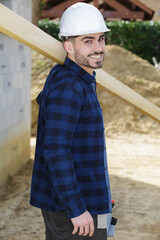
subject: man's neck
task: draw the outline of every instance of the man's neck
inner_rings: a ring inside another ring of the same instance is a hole
[[[87,72],[91,75],[93,75],[93,73],[94,69],[81,65],[78,64],[72,56],[66,56],[73,61]]]

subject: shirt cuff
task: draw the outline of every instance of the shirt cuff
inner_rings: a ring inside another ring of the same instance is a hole
[[[67,216],[68,218],[72,218],[77,217],[84,213],[86,211],[86,207],[83,201],[84,200],[78,200],[80,201],[76,201],[76,203],[72,203],[71,206],[70,205],[67,209]]]

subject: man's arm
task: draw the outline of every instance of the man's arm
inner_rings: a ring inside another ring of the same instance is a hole
[[[63,83],[50,92],[45,101],[46,102],[45,115],[45,130],[44,151],[44,155],[45,161],[47,166],[54,191],[56,192],[60,203],[67,211],[69,218],[73,218],[81,215],[86,211],[86,207],[83,201],[77,182],[74,166],[74,162],[71,149],[75,127],[78,121],[81,108],[81,99],[79,94],[75,87],[68,83]]]

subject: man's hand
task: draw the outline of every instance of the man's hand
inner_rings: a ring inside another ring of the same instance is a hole
[[[79,235],[87,236],[89,234],[90,238],[93,234],[94,232],[94,222],[92,217],[88,211],[85,212],[81,215],[77,217],[71,219],[72,222],[74,227],[72,234],[76,234],[78,231],[79,228]]]

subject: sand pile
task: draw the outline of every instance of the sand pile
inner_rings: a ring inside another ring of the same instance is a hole
[[[160,106],[160,71],[154,68],[154,66],[132,53],[120,47],[112,45],[113,46],[107,46],[106,50],[105,61],[104,59],[103,69],[134,90],[158,106]],[[128,131],[143,133],[148,133],[152,134],[157,133],[159,127],[159,123],[145,115],[139,112],[132,107],[123,102],[120,98],[113,96],[98,88],[97,90],[100,102],[103,109],[106,130],[108,134],[120,133]]]
[[[106,47],[106,53],[104,62],[103,69],[121,81],[158,106],[160,106],[160,71],[156,70],[153,65],[124,49],[115,45],[111,45]],[[99,100],[103,109],[104,119],[107,135],[119,134],[127,132],[147,133],[151,134],[160,133],[159,123],[147,116],[139,112],[132,107],[123,102],[120,98],[112,96],[105,91],[98,87],[97,86],[97,91]],[[33,51],[32,85],[32,135],[35,135],[36,131],[36,125],[38,110],[36,102],[36,97],[43,87],[46,78],[51,68],[55,63],[48,59]]]

